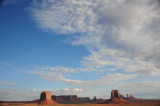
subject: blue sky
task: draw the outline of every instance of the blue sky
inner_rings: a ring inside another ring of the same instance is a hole
[[[159,94],[160,84],[160,33],[159,29],[160,25],[160,13],[158,0],[136,0],[132,1],[128,0],[66,0],[4,0],[0,5],[0,72],[0,100],[31,100],[39,98],[39,94],[44,90],[48,90],[53,94],[59,95],[64,94],[76,94],[79,96],[85,96],[103,98],[109,98],[111,89],[118,89],[124,95],[128,93],[140,98],[160,98]]]

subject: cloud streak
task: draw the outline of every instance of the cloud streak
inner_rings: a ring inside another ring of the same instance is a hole
[[[16,83],[6,82],[4,82],[0,81],[0,85],[16,85]]]
[[[103,85],[107,85],[123,81],[131,79],[134,79],[138,76],[135,74],[120,74],[122,73],[107,74],[108,75],[101,77],[103,78],[93,80],[91,81],[86,81],[71,79],[66,78],[67,74],[66,72],[66,74],[51,72],[52,71],[47,72],[49,71],[31,71],[28,73],[32,74],[37,75],[41,78],[45,80],[56,82],[63,82],[68,83],[73,85],[82,86],[92,86]]]

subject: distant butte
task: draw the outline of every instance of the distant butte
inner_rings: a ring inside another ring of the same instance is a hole
[[[112,90],[111,93],[111,98],[109,100],[108,99],[106,103],[109,104],[118,104],[123,103],[121,104],[130,103],[124,99],[120,97],[120,92],[117,90]]]
[[[119,91],[117,90],[112,90],[111,93],[111,98],[107,100],[101,98],[99,99],[96,98],[96,96],[92,99],[94,100],[90,100],[90,98],[78,98],[77,95],[59,95],[61,96],[50,95],[52,94],[48,91],[43,91],[40,96],[40,100],[39,100],[38,104],[43,105],[51,105],[61,103],[82,103],[87,101],[88,103],[99,104],[127,104],[131,102],[126,101],[124,97],[123,99],[122,96],[121,96]]]
[[[56,102],[52,100],[51,95],[52,94],[48,91],[43,91],[40,96],[40,99],[38,104],[43,105],[47,105],[58,104]]]

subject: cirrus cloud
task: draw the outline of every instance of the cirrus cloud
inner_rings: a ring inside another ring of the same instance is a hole
[[[90,81],[85,81],[72,79],[66,78],[67,75],[65,74],[52,72],[50,71],[31,71],[28,73],[33,74],[39,76],[40,78],[46,80],[56,82],[63,82],[74,85],[79,86],[92,86],[103,85],[107,85],[123,81],[127,80],[134,79],[137,77],[139,76],[136,74],[120,74],[122,73],[107,74],[107,75],[100,78],[101,79],[97,79]]]

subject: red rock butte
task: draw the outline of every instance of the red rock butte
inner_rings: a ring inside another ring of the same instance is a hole
[[[46,105],[57,104],[56,102],[52,100],[51,95],[52,94],[48,91],[43,91],[40,96],[40,100],[38,104],[42,105]]]
[[[120,92],[117,90],[112,90],[111,93],[111,98],[120,98]]]
[[[121,104],[129,103],[129,102],[120,97],[120,92],[117,90],[112,90],[111,93],[111,97],[108,101],[107,99],[107,104],[118,104],[123,103]]]

